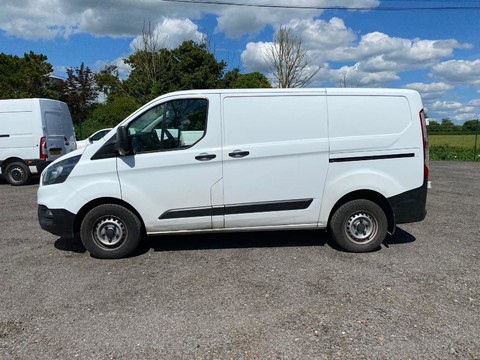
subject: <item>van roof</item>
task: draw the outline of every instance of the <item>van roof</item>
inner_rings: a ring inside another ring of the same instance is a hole
[[[270,88],[263,88],[259,89],[203,89],[187,90],[172,92],[159,97],[165,97],[183,95],[221,94],[282,94],[286,95],[303,94],[318,94],[341,95],[368,95],[377,96],[400,95],[407,96],[419,93],[417,91],[408,89],[382,88]]]

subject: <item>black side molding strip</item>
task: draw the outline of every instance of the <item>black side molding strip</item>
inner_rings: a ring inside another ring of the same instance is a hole
[[[346,162],[359,161],[380,160],[387,159],[402,158],[406,158],[415,157],[415,153],[404,153],[402,154],[395,154],[383,155],[369,156],[353,157],[337,158],[333,158],[329,159],[329,163]]]
[[[9,137],[11,136],[8,134],[0,134],[0,138],[4,138]]]
[[[185,209],[179,209],[169,210],[163,213],[159,218],[161,220],[165,219],[186,218],[191,217],[212,216],[240,214],[278,211],[299,210],[307,209],[313,201],[313,199],[300,199],[296,200],[290,200],[274,202],[253,203],[249,204],[227,205],[219,207],[208,207]]]

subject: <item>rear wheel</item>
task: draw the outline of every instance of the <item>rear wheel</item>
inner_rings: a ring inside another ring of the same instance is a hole
[[[122,206],[114,204],[105,204],[96,207],[89,211],[81,223],[80,231],[80,235],[82,243],[92,256],[100,258],[121,258],[130,255],[139,245],[142,235],[142,226],[140,221],[136,215],[128,209]]]
[[[388,222],[385,213],[382,208],[375,203],[371,201],[363,199],[358,199],[346,203],[339,208],[337,210],[331,218],[330,227],[331,234],[338,245],[344,249],[353,252],[365,252],[372,251],[379,247],[385,238],[387,233]]]
[[[22,162],[12,162],[6,166],[5,171],[5,177],[8,183],[15,186],[25,185],[30,181],[31,175],[30,171],[27,165]]]

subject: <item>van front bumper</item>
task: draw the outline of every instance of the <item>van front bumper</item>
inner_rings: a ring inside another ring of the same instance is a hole
[[[47,231],[55,235],[59,236],[63,238],[74,238],[74,224],[75,214],[63,209],[50,209],[43,205],[38,205],[38,217],[39,223],[42,229]]]

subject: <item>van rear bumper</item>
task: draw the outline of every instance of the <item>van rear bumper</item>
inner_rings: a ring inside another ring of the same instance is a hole
[[[39,223],[42,229],[47,231],[55,235],[59,236],[63,238],[74,238],[74,224],[75,214],[63,209],[49,209],[43,205],[38,205],[38,217]]]
[[[424,220],[427,214],[426,205],[428,182],[426,179],[421,187],[420,187],[395,196],[388,199],[394,215],[396,224],[400,224],[418,222]]]
[[[37,169],[38,174],[41,174],[46,167],[54,161],[45,160],[33,159],[35,160],[31,160],[31,165],[36,167]],[[27,164],[29,164],[30,166],[29,160],[27,160]]]
[[[49,164],[53,162],[54,161],[35,159],[28,159],[22,161],[29,167],[31,172],[34,174],[41,174],[41,173]],[[5,161],[0,161],[0,174],[2,174],[2,170],[5,165]],[[34,169],[30,168],[33,167]],[[36,173],[35,171],[36,168]]]

